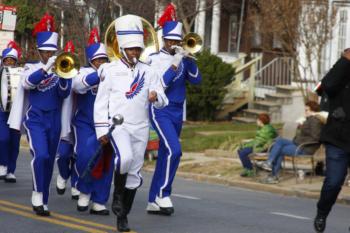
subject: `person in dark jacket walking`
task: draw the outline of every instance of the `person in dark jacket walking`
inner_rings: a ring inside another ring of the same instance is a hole
[[[319,148],[320,144],[314,144],[303,147],[303,149],[297,151],[299,145],[303,143],[314,142],[319,142],[321,131],[323,124],[324,120],[322,116],[318,114],[320,107],[318,103],[313,101],[308,101],[305,105],[305,115],[306,119],[298,128],[295,136],[293,140],[289,140],[281,137],[277,138],[269,154],[268,160],[261,164],[262,165],[256,164],[264,169],[273,172],[267,178],[262,180],[262,184],[263,183],[273,184],[278,183],[278,174],[281,168],[282,163],[284,155],[295,155],[301,156],[307,154],[312,154]]]
[[[350,160],[350,101],[350,48],[344,51],[341,57],[330,70],[323,79],[321,85],[321,89],[327,94],[329,103],[329,114],[326,125],[323,128],[321,135],[321,140],[324,144],[326,149],[326,174],[317,206],[317,214],[314,220],[314,227],[316,232],[320,233],[324,232],[326,225],[326,220],[340,192],[347,174],[347,171]]]

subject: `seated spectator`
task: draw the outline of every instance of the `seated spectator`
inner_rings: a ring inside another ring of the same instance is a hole
[[[276,130],[270,124],[270,117],[266,114],[260,114],[257,120],[258,130],[257,130],[255,138],[243,144],[237,152],[238,154],[244,169],[242,173],[241,172],[241,177],[250,177],[254,175],[253,167],[248,155],[252,153],[257,153],[266,151],[271,144],[273,140],[277,135]]]
[[[281,168],[282,163],[284,155],[288,155],[292,156],[296,154],[297,147],[301,144],[311,142],[318,142],[320,138],[321,129],[325,121],[323,114],[319,114],[320,108],[319,103],[312,101],[310,101],[305,104],[305,120],[299,125],[295,136],[293,140],[289,140],[281,137],[277,138],[271,149],[269,155],[268,160],[262,163],[257,165],[265,170],[271,171],[272,172],[269,176],[262,180],[262,183],[275,184],[279,182],[278,178],[278,174]],[[301,155],[300,156],[308,154],[314,154],[317,149],[319,148],[320,144],[312,144],[304,147],[298,151],[297,156]]]

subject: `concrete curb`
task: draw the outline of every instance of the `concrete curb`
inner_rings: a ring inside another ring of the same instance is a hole
[[[233,180],[225,178],[212,176],[201,174],[192,173],[184,172],[176,172],[177,176],[190,179],[197,181],[209,183],[214,184],[219,184],[238,187],[254,190],[273,193],[288,196],[301,197],[313,199],[318,199],[320,194],[319,192],[313,192],[302,190],[293,190],[272,185],[258,183],[249,181],[237,180]],[[337,203],[345,204],[350,205],[350,198],[338,197]],[[152,173],[154,172],[154,168],[143,168],[144,171]]]

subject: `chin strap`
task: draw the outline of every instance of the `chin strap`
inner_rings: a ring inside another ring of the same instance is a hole
[[[37,51],[40,61],[44,64],[45,64],[41,55],[39,51],[39,49],[35,50]]]
[[[120,48],[121,51],[123,56],[129,64],[133,64],[134,67],[138,62],[138,59],[134,58],[133,58],[131,62],[127,55],[124,49],[122,48]]]
[[[95,70],[98,70],[93,64],[90,60],[89,62],[90,66]]]

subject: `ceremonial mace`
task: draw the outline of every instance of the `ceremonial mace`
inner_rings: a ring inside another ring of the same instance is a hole
[[[87,175],[91,173],[91,171],[95,165],[98,158],[102,150],[103,146],[104,145],[100,144],[99,145],[96,151],[93,156],[89,160],[86,168],[82,174],[81,178],[83,178],[84,179]],[[107,135],[108,139],[110,139],[112,133],[115,128],[116,125],[120,125],[123,123],[124,119],[122,115],[120,114],[116,114],[112,119],[112,125],[109,129]]]

